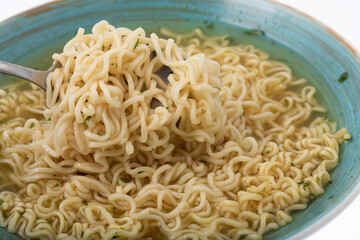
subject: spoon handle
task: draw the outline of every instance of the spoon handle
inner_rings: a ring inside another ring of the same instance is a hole
[[[46,86],[45,80],[48,73],[47,71],[39,71],[28,68],[14,64],[1,61],[0,62],[0,73],[4,73],[5,74],[10,75],[24,79],[37,85],[45,90],[45,84]]]

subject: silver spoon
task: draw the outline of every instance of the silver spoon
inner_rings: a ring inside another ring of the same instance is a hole
[[[44,71],[36,70],[18,65],[6,62],[0,61],[0,73],[2,73],[24,79],[30,82],[35,84],[41,88],[46,91],[46,78],[49,73],[54,71],[57,68],[61,67],[61,63],[60,63],[56,61],[54,63],[48,70]],[[163,66],[156,74],[167,84],[169,83],[167,77],[171,72],[170,68],[166,66]]]
[[[57,68],[61,67],[61,63],[55,61],[53,65],[49,69],[45,71],[40,71],[14,64],[0,61],[0,72],[5,74],[10,75],[24,79],[30,82],[35,84],[41,88],[46,91],[46,78],[48,74],[52,72]],[[167,77],[171,73],[171,69],[167,66],[163,66],[156,74],[167,84],[169,83]],[[150,103],[150,107],[154,109],[159,106],[164,106],[156,99],[154,97]]]
[[[0,73],[4,73],[5,74],[10,75],[24,79],[30,82],[35,84],[41,88],[46,91],[46,78],[49,73],[54,71],[57,68],[61,67],[60,63],[56,61],[49,69],[45,71],[41,71],[32,69],[18,65],[1,61],[0,62]]]

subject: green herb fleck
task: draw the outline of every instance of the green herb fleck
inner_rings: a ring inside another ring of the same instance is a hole
[[[120,36],[123,38],[124,38],[127,36],[125,35]]]
[[[302,180],[298,182],[299,185],[304,183],[306,181]]]
[[[335,195],[330,195],[332,196],[328,197],[328,199],[332,199],[334,196]]]
[[[167,106],[166,109],[169,110],[169,106]]]
[[[117,232],[116,232],[114,236],[111,238],[114,239],[118,237]]]
[[[144,172],[145,171],[139,171],[138,174],[140,174]]]
[[[57,183],[56,182],[55,187],[59,187],[59,183]]]
[[[317,109],[313,109],[313,112],[317,112],[321,113],[322,111]]]
[[[56,177],[56,174],[53,174],[54,177]]]
[[[81,233],[81,238],[83,238],[84,234],[83,230]]]
[[[51,121],[51,117],[46,120]]]
[[[345,73],[342,73],[340,77],[338,79],[339,82],[341,83],[348,79],[349,75],[348,72],[343,72]]]
[[[291,166],[295,167],[294,163],[291,163]]]
[[[220,92],[222,89],[218,87],[213,87],[219,90]]]
[[[82,203],[86,204],[88,202],[86,201],[88,200],[84,199],[83,198]]]
[[[123,182],[124,182],[126,181],[122,178],[119,179]]]
[[[217,132],[215,132],[214,134],[215,138],[217,136]]]
[[[125,230],[123,227],[120,227],[120,229]]]
[[[2,205],[5,201],[2,199],[0,201],[0,205]]]
[[[30,128],[32,128],[36,125],[35,124],[33,121],[30,126]]]
[[[329,184],[332,184],[332,181],[329,181]]]
[[[317,181],[319,181],[320,183],[321,180],[317,175]]]
[[[315,194],[314,193],[310,193],[310,197],[315,197]]]
[[[204,108],[201,108],[201,112],[204,112],[205,111]]]
[[[305,182],[304,185],[304,187],[306,187],[310,185],[310,182]]]
[[[265,34],[266,33],[262,30],[254,29],[253,30],[245,31],[244,34],[249,36],[252,35],[264,36]]]
[[[83,123],[88,122],[91,118],[93,116],[87,116],[83,122]]]
[[[139,44],[139,38],[138,38],[134,47],[135,50],[136,48]]]
[[[213,29],[214,27],[214,23],[210,23],[206,20],[205,19],[204,23],[207,29]]]

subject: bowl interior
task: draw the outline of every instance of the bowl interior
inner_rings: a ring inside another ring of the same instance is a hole
[[[177,32],[187,32],[199,26],[207,35],[230,35],[235,43],[251,44],[269,53],[270,57],[288,64],[298,78],[307,78],[310,85],[317,87],[317,97],[320,103],[328,109],[328,115],[331,120],[338,122],[340,128],[345,126],[354,137],[351,141],[342,145],[339,164],[332,172],[333,183],[329,186],[325,194],[313,200],[305,211],[293,213],[294,221],[286,226],[266,234],[264,239],[275,240],[291,238],[299,239],[329,220],[333,214],[328,213],[341,210],[344,204],[343,200],[353,191],[359,181],[360,164],[356,164],[360,157],[357,153],[360,135],[356,131],[360,125],[356,118],[360,103],[355,99],[360,91],[360,82],[355,80],[360,74],[360,62],[356,55],[324,27],[295,11],[283,6],[263,0],[229,0],[225,1],[219,0],[196,1],[186,0],[168,1],[162,0],[122,1],[108,0],[106,4],[102,1],[92,0],[66,1],[49,4],[16,16],[0,24],[0,59],[38,69],[46,70],[52,63],[51,55],[55,52],[61,52],[64,44],[75,35],[78,27],[83,27],[89,32],[95,23],[104,19],[116,26],[123,26],[131,28],[143,27],[147,33],[159,31],[161,26]],[[20,239],[13,235],[0,228],[0,239]],[[18,80],[14,78],[2,75],[0,86]],[[349,78],[341,84],[337,81],[343,72],[348,72]]]

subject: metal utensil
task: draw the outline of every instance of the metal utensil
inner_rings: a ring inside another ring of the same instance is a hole
[[[48,70],[44,71],[36,70],[18,65],[1,61],[0,62],[0,73],[2,73],[10,75],[24,79],[30,82],[35,84],[41,88],[46,91],[46,78],[48,74],[52,72],[57,68],[61,67],[61,63],[56,61]],[[156,74],[164,81],[164,83],[168,84],[167,76],[171,73],[171,69],[167,66],[163,66]],[[153,98],[150,104],[151,108],[155,109],[155,108],[159,106],[164,106],[157,99]]]
[[[24,79],[30,82],[35,84],[41,88],[46,91],[46,78],[49,73],[54,71],[57,68],[61,67],[61,63],[60,63],[56,61],[48,70],[44,71],[36,70],[18,65],[2,61],[0,61],[0,73],[4,73],[5,74],[10,75]],[[171,70],[168,66],[163,66],[157,73],[157,74],[164,82],[164,83],[168,84],[167,76],[170,74]]]
[[[0,72],[6,74],[21,78],[26,80],[37,85],[44,90],[46,90],[46,78],[49,73],[54,71],[57,68],[61,67],[60,63],[56,61],[49,69],[45,71],[41,71],[32,69],[18,65],[1,61],[0,62]]]

